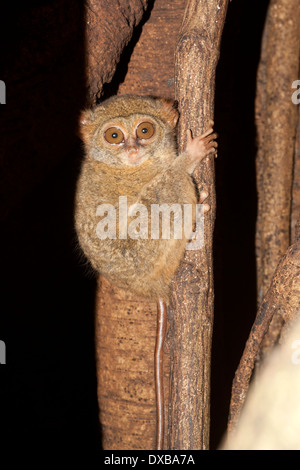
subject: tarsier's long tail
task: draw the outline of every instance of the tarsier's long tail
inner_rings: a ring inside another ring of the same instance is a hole
[[[163,368],[163,348],[166,334],[167,326],[167,305],[163,299],[159,299],[157,303],[157,332],[155,350],[155,377],[156,399],[157,414],[156,437],[156,450],[163,450],[164,440],[164,405]]]

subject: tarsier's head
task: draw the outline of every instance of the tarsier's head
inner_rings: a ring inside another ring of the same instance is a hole
[[[173,106],[173,102],[167,100],[133,95],[121,95],[110,98],[94,108],[83,112],[80,121],[80,134],[85,144],[87,155],[98,161],[117,166],[137,166],[152,158],[159,158],[163,153],[164,148],[175,146],[175,134],[174,130],[178,119],[178,113]]]

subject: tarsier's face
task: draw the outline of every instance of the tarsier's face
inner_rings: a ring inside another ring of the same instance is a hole
[[[123,167],[133,167],[143,164],[148,160],[163,161],[171,151],[176,152],[175,129],[178,117],[178,113],[171,101],[132,95],[121,95],[110,98],[91,110],[83,111],[80,118],[80,134],[85,144],[86,156],[95,160],[112,166]]]
[[[157,145],[161,141],[162,135],[162,131],[158,122],[152,117],[145,115],[138,116],[134,115],[126,118],[116,118],[105,123],[97,132],[96,140],[99,146],[104,148],[106,152],[110,154],[112,159],[118,159],[121,164],[131,166],[138,166],[152,156]]]

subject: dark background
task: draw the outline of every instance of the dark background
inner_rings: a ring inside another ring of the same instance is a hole
[[[82,153],[81,143],[76,135],[78,112],[84,106],[85,90],[84,63],[84,6],[82,1],[63,0],[38,2],[29,1],[20,6],[6,7],[2,9],[0,40],[1,47],[0,79],[6,82],[6,105],[0,106],[0,216],[1,220],[0,339],[6,342],[7,364],[0,369],[0,395],[1,427],[7,442],[14,445],[40,443],[55,452],[58,447],[79,449],[92,455],[100,450],[94,350],[94,309],[95,279],[80,256],[73,221],[73,199]],[[215,126],[219,134],[219,157],[216,163],[217,213],[215,236],[215,322],[212,369],[212,415],[211,446],[216,449],[226,427],[232,379],[256,312],[256,291],[254,243],[256,211],[254,102],[256,73],[267,0],[240,0],[230,3],[223,37],[221,56],[217,72]]]

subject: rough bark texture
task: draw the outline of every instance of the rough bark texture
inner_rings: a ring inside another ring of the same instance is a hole
[[[299,310],[298,318],[281,345],[276,347],[267,358],[256,378],[255,382],[251,385],[245,406],[242,412],[236,431],[229,436],[228,440],[223,443],[222,450],[300,450],[300,404],[299,397],[300,393],[299,354],[299,341],[300,335]]]
[[[262,50],[257,80],[256,119],[258,144],[257,169],[258,211],[256,244],[257,244],[258,302],[259,305],[270,285],[271,279],[280,258],[285,252],[290,243],[291,202],[294,148],[297,122],[297,108],[292,102],[291,98],[293,93],[292,82],[298,78],[299,66],[300,31],[300,5],[299,0],[271,0],[263,33]],[[278,319],[274,318],[275,324]]]
[[[100,277],[98,282],[96,330],[97,339],[96,344],[98,391],[98,395],[102,433],[102,445],[104,449],[111,449],[118,450],[133,449],[138,450],[155,448],[155,430],[156,416],[154,378],[154,346],[156,319],[156,303],[146,303],[120,289],[115,289],[104,278]]]
[[[133,50],[124,82],[120,86],[118,90],[120,94],[132,92],[139,94],[145,94],[174,99],[174,58],[178,33],[181,23],[185,4],[185,0],[175,0],[171,1],[155,0],[153,9],[150,17],[143,27],[141,35]]]
[[[295,239],[296,226],[297,222],[300,218],[300,106],[298,106],[298,122],[296,140],[295,150],[294,167],[293,187],[292,208],[291,234],[291,239],[293,243]]]
[[[149,2],[146,0],[124,0],[120,2],[117,0],[110,0],[108,3],[101,0],[88,0],[86,3],[86,40],[87,62],[86,66],[88,81],[88,95],[90,104],[94,104],[101,95],[104,84],[110,82],[114,74],[122,52],[124,48],[128,43],[132,36],[134,28],[141,20]]]
[[[98,397],[102,430],[102,442],[104,449],[155,449],[156,429],[156,409],[154,375],[154,355],[156,334],[157,314],[156,304],[129,295],[109,284],[100,277],[98,284],[96,315],[96,325]],[[140,37],[133,50],[126,50],[117,69],[116,81],[126,72],[124,81],[119,88],[118,93],[150,94],[173,98],[174,88],[174,52],[184,9],[184,0],[156,0],[149,19],[144,25]],[[165,343],[164,371],[165,411],[165,432],[168,432],[167,419],[169,388],[169,360],[168,345]],[[131,53],[128,69],[126,61]],[[117,88],[114,83],[111,88]]]
[[[173,283],[173,295],[171,304],[169,342],[171,353],[171,374],[169,424],[169,449],[207,449],[209,444],[210,410],[210,370],[211,342],[213,322],[213,284],[212,241],[215,213],[214,157],[209,157],[194,173],[195,181],[199,190],[208,190],[211,210],[205,217],[204,247],[200,250],[187,252],[184,260]],[[219,56],[220,41],[228,5],[227,0],[220,5],[218,1],[211,2],[191,0],[187,2],[176,51],[175,82],[175,97],[178,101],[181,116],[179,127],[179,148],[183,149],[185,144],[184,135],[187,128],[191,129],[194,135],[198,135],[207,128],[209,119],[213,118],[214,102],[215,72]]]
[[[289,247],[285,255],[279,264],[276,270],[270,287],[259,309],[242,357],[233,382],[228,429],[230,433],[235,429],[246,398],[255,363],[259,356],[263,340],[268,328],[270,321],[275,317],[281,318],[280,330],[273,339],[274,344],[280,340],[280,332],[284,333],[285,329],[295,321],[300,311],[300,247],[299,228],[298,226],[297,238],[296,242]],[[282,330],[282,326],[286,327]]]

